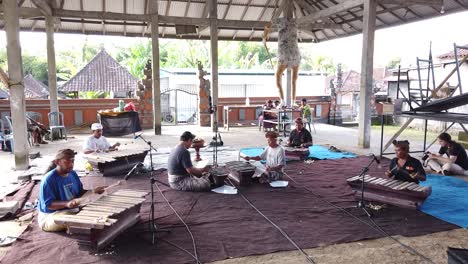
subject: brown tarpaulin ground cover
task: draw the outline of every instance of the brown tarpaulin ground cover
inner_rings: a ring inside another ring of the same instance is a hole
[[[176,192],[158,184],[171,203],[188,224],[196,240],[200,261],[205,262],[251,255],[256,255],[294,249],[292,245],[269,223],[249,206],[239,195],[223,195],[212,193],[198,193]],[[274,189],[264,185],[256,185],[239,189],[255,206],[284,230],[301,248],[307,248],[381,237],[381,234],[317,198],[291,181],[287,189]],[[86,248],[80,247],[64,233],[44,233],[35,224],[21,236],[26,240],[16,242],[7,256],[3,259],[3,263],[188,263],[194,263],[190,256],[178,249],[160,240],[154,246],[150,244],[151,234],[142,229],[148,229],[149,207],[149,195],[141,210],[142,220],[137,226],[121,235],[107,248],[100,252],[93,252]],[[343,207],[355,215],[367,220],[362,211],[356,208],[351,189],[346,183],[345,178],[357,175],[369,160],[368,156],[352,159],[315,161],[312,165],[300,162],[288,164],[286,172],[299,183],[336,205]],[[453,229],[457,227],[415,210],[402,209],[390,206],[374,214],[374,220],[387,232],[392,235],[414,236]],[[158,227],[171,230],[167,233],[158,233],[158,237],[175,243],[193,253],[191,240],[185,228],[178,220],[156,189],[155,194],[155,214]],[[129,188],[149,190],[149,179],[141,175],[132,178],[121,188]],[[110,184],[121,178],[88,177],[82,179],[84,186],[89,188],[104,184]],[[384,169],[372,167],[369,174],[374,176],[383,175]],[[167,173],[160,173],[155,175],[159,180],[166,181]],[[35,200],[39,191],[37,184],[30,199]]]

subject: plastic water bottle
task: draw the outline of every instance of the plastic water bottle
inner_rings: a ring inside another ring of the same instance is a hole
[[[250,101],[249,97],[246,97],[245,105],[248,106],[250,106]]]
[[[124,111],[124,101],[123,100],[119,100],[119,111],[122,112]]]

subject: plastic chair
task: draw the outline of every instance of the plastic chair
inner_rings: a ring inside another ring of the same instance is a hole
[[[26,116],[27,116],[35,121],[39,123],[43,123],[42,120],[42,115],[40,113],[36,112],[28,111],[27,113],[26,111]]]
[[[67,133],[66,129],[64,125],[64,116],[62,112],[51,112],[49,113],[48,114],[49,125],[51,136],[51,140],[54,140],[54,131],[58,131],[60,138],[64,138],[62,137],[65,136],[65,140],[67,140]]]
[[[10,142],[10,149],[13,145],[13,135],[11,134],[6,134],[6,131],[5,126],[3,120],[0,119],[0,139],[2,146],[2,150],[3,148],[4,152],[7,147],[7,142]],[[10,150],[13,152],[12,148]]]

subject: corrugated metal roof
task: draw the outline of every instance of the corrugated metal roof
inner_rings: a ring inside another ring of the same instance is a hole
[[[79,91],[102,91],[107,92],[134,91],[137,86],[137,79],[132,75],[104,50],[101,50],[87,65],[68,81],[59,88],[62,91],[70,92]]]
[[[91,0],[49,0],[49,2],[55,1],[58,8],[54,10],[55,16],[60,17],[62,22],[58,25],[58,32],[123,35],[130,36],[149,36],[150,30],[146,30],[149,20],[143,16],[149,12],[149,7],[145,6],[148,0],[107,0],[101,1]],[[218,19],[224,19],[230,22],[243,21],[251,22],[260,21],[266,22],[270,21],[275,11],[286,1],[294,5],[294,17],[299,18],[332,7],[346,1],[326,0],[218,0]],[[308,42],[313,41],[324,41],[332,39],[361,33],[363,7],[360,5],[333,15],[323,19],[323,22],[336,24],[331,28],[325,29],[306,27],[314,34],[301,34],[300,41]],[[382,28],[440,16],[441,6],[378,4],[376,26]],[[208,18],[207,0],[160,0],[158,8],[161,17]],[[45,31],[44,17],[30,0],[26,0],[23,4],[21,24],[22,31],[32,30],[39,31]],[[231,36],[223,34],[221,39],[252,40],[261,40],[263,26],[253,27],[249,23],[234,28],[220,27],[220,29],[233,29],[225,32],[231,32]],[[161,34],[168,38],[193,38],[210,39],[210,30],[205,30],[196,35],[176,36],[175,31],[169,29],[175,27],[174,22],[160,23]],[[445,14],[466,10],[468,6],[468,0],[443,0]],[[104,19],[105,15],[118,15],[121,19]],[[122,19],[123,15],[138,15],[131,19]],[[197,25],[199,30],[205,28],[207,25]],[[276,37],[271,37],[270,41],[276,41]],[[63,1],[63,9],[59,9],[62,1]],[[95,12],[91,17],[88,12]],[[205,20],[205,24],[209,21]]]

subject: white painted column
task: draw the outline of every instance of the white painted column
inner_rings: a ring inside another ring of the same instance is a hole
[[[289,107],[291,107],[293,102],[292,101],[292,72],[291,68],[288,67],[286,73],[286,91],[285,95],[286,105]]]
[[[19,10],[17,4],[17,0],[3,0],[4,16],[7,45],[7,53],[9,80],[10,103],[10,107],[13,126],[14,138],[15,169],[20,170],[26,170],[29,166],[29,147],[27,139],[27,130],[25,114],[26,109],[25,104],[22,64],[20,40],[19,35]]]
[[[370,148],[371,124],[371,102],[373,83],[373,67],[374,45],[376,14],[376,0],[364,0],[364,10],[363,33],[363,39],[361,73],[360,99],[359,120],[359,129],[358,146],[365,148]]]
[[[46,24],[47,46],[47,51],[48,73],[48,81],[50,105],[50,112],[59,112],[58,99],[57,88],[56,65],[55,55],[54,36],[54,17],[50,16],[46,16]]]
[[[160,65],[159,42],[159,28],[158,5],[158,0],[150,0],[151,26],[152,53],[152,86],[153,108],[153,126],[155,135],[161,135],[162,131],[161,122],[161,106],[160,83]]]
[[[213,132],[217,130],[216,126],[218,126],[218,122],[215,123],[215,114],[218,115],[217,111],[218,103],[218,35],[217,12],[217,0],[210,0],[210,10],[209,14],[210,22],[210,44],[211,50],[210,54],[211,62],[211,89],[212,105],[217,108],[215,112],[211,117],[211,125]]]

